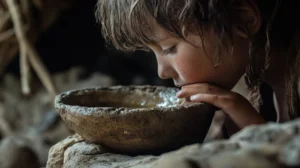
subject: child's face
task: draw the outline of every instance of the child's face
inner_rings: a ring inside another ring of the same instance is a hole
[[[232,89],[237,82],[245,72],[247,66],[249,61],[248,54],[248,41],[233,34],[234,46],[233,56],[227,50],[222,52],[220,64],[215,68],[213,63],[208,56],[214,54],[214,49],[212,44],[214,44],[213,35],[209,30],[202,30],[206,38],[205,42],[204,42],[207,55],[205,53],[202,45],[200,36],[193,35],[189,36],[188,40],[198,47],[196,47],[183,40],[176,38],[160,27],[156,26],[154,33],[159,40],[158,41],[147,46],[155,53],[158,65],[158,75],[163,79],[173,78],[174,84],[179,87],[195,83],[211,83],[227,89]]]

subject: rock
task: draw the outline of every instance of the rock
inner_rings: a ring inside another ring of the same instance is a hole
[[[213,156],[207,159],[208,160],[203,160],[200,167],[209,168],[242,168],[277,168],[281,167],[275,162],[272,162],[265,157],[263,157],[260,155],[254,155],[244,151],[240,151],[236,152],[227,152]],[[194,167],[189,167],[192,168]]]
[[[300,136],[299,136],[292,138],[283,148],[280,152],[278,156],[279,161],[284,165],[292,167],[300,167]]]
[[[184,157],[176,156],[167,156],[165,157],[160,159],[155,163],[151,166],[149,167],[162,168],[201,168],[200,165],[200,163],[196,160]],[[139,167],[134,167],[136,168],[140,168],[144,167],[140,165]]]
[[[228,140],[215,141],[203,144],[195,144],[183,147],[175,151],[173,151],[157,156],[146,155],[133,157],[119,154],[107,153],[109,151],[98,145],[84,142],[77,143],[65,150],[63,168],[72,167],[85,167],[130,168],[213,168],[223,168],[234,167],[253,168],[279,168],[300,167],[300,137],[299,133],[300,123],[300,119],[281,124],[269,123],[265,125],[255,126],[251,126],[246,128],[233,136]]]
[[[63,166],[64,160],[64,154],[66,149],[71,146],[79,142],[83,141],[83,140],[79,135],[75,134],[75,135],[70,136],[65,139],[57,144],[50,148],[49,155],[46,168],[58,168]]]
[[[104,167],[117,168],[127,168],[131,167],[135,165],[141,165],[146,164],[156,159],[156,157],[152,156],[141,156],[133,157],[124,155],[108,153],[107,149],[99,145],[97,145],[85,142],[80,142],[70,147],[65,151],[63,168],[74,168],[72,167],[81,168],[87,168],[85,167],[94,168]]]
[[[262,126],[250,126],[244,129],[231,137],[230,140],[235,141],[244,141],[256,143],[257,142],[262,143],[283,144],[287,142],[291,137],[295,136],[293,129],[290,129],[286,128],[291,123],[289,122],[284,124],[270,123],[266,124]],[[300,120],[297,121],[300,122]]]
[[[242,142],[236,142],[222,141],[202,145],[196,144],[184,147],[176,151],[165,154],[160,157],[157,162],[154,162],[147,166],[150,168],[172,168],[180,165],[185,168],[216,168],[239,167],[253,167],[257,168],[261,167],[270,168],[274,168],[278,167],[278,163],[276,161],[276,157],[279,149],[274,145],[269,145],[253,144]],[[233,160],[240,160],[237,162],[233,162]]]
[[[1,141],[0,146],[0,167],[3,168],[18,168],[22,167],[27,168],[38,168],[40,167],[38,158],[34,151],[27,145],[27,141],[25,139],[18,137],[7,137]]]

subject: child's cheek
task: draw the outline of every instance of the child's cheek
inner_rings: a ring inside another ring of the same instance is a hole
[[[182,54],[180,54],[176,57],[176,61],[175,59],[177,69],[181,71],[187,66],[187,65],[186,61],[187,63],[186,56]]]
[[[187,55],[180,54],[182,55],[178,55],[175,62],[176,62],[176,70],[179,75],[184,79],[189,79],[194,74],[195,70],[192,69],[196,67],[193,66],[193,61],[192,63],[189,59],[188,61],[188,57],[185,56]]]

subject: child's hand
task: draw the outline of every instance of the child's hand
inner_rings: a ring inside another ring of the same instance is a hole
[[[220,88],[211,84],[203,83],[194,84],[183,86],[181,90],[177,94],[177,98],[185,98],[193,102],[203,102],[211,104],[219,108],[226,113],[237,126],[241,129],[248,125],[255,124],[260,124],[265,123],[264,119],[260,116],[256,110],[246,98],[237,93]]]

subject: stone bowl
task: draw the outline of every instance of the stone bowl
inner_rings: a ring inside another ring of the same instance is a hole
[[[112,150],[119,153],[132,154],[158,154],[169,151],[174,150],[186,145],[203,142],[212,121],[214,114],[214,107],[210,105],[202,103],[189,104],[183,103],[182,99],[178,99],[175,95],[178,89],[174,88],[158,86],[149,86],[116,86],[93,88],[69,91],[56,96],[55,101],[55,107],[62,118],[67,125],[86,140],[93,143],[99,144]]]

